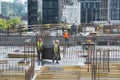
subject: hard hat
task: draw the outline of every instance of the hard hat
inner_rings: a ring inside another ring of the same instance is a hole
[[[42,38],[38,38],[39,41],[42,41]]]
[[[86,41],[88,42],[86,43],[89,43],[93,41],[90,39]]]
[[[54,41],[57,43],[59,43],[59,40]]]
[[[66,30],[64,30],[64,32],[69,32]]]

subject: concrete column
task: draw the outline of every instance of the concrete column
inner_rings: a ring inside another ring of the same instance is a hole
[[[80,25],[81,23],[81,2],[79,2],[80,8]]]
[[[108,0],[108,11],[107,18],[109,22],[110,19],[110,0]]]
[[[58,13],[58,23],[61,23],[62,19],[62,5],[63,5],[61,1],[62,0],[58,0],[58,10],[59,8]]]

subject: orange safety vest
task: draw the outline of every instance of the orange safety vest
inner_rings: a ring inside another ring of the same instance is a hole
[[[67,32],[64,33],[64,38],[68,39],[69,37],[69,33]]]

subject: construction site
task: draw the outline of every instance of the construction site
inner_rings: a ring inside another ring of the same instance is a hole
[[[5,30],[7,31],[1,33],[0,36],[0,80],[120,80],[120,46],[119,48],[120,42],[120,37],[119,33],[115,32],[116,34],[112,33],[115,31],[111,27],[107,28],[108,29],[102,27],[98,28],[94,25],[94,32],[90,31],[88,35],[80,35],[82,31],[87,32],[89,32],[84,30],[86,29],[81,29],[85,26],[89,27],[93,26],[93,24],[84,24],[78,28],[77,29],[77,33],[75,34],[70,34],[69,43],[69,47],[65,46],[65,41],[63,36],[61,24],[49,24],[45,25],[31,25],[28,27],[32,28],[32,32],[25,32],[21,31],[21,28],[19,31]],[[52,48],[53,43],[57,38],[60,42],[60,59],[58,64],[52,62],[52,58],[51,57],[53,53],[52,52],[53,46]],[[45,51],[43,54],[43,60],[41,61],[37,60],[36,42],[40,36],[43,40]],[[115,25],[117,26],[113,28],[115,28],[119,31],[119,25]],[[93,30],[93,29],[87,29],[89,30]],[[100,32],[101,29],[101,34]]]

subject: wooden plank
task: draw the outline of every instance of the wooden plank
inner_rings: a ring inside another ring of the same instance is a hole
[[[25,54],[21,53],[23,54],[17,53],[9,53],[8,56],[10,58],[28,58],[33,57],[37,57],[37,54],[33,55],[33,53]]]
[[[23,75],[1,75],[0,78],[0,80],[25,80],[25,76]]]

